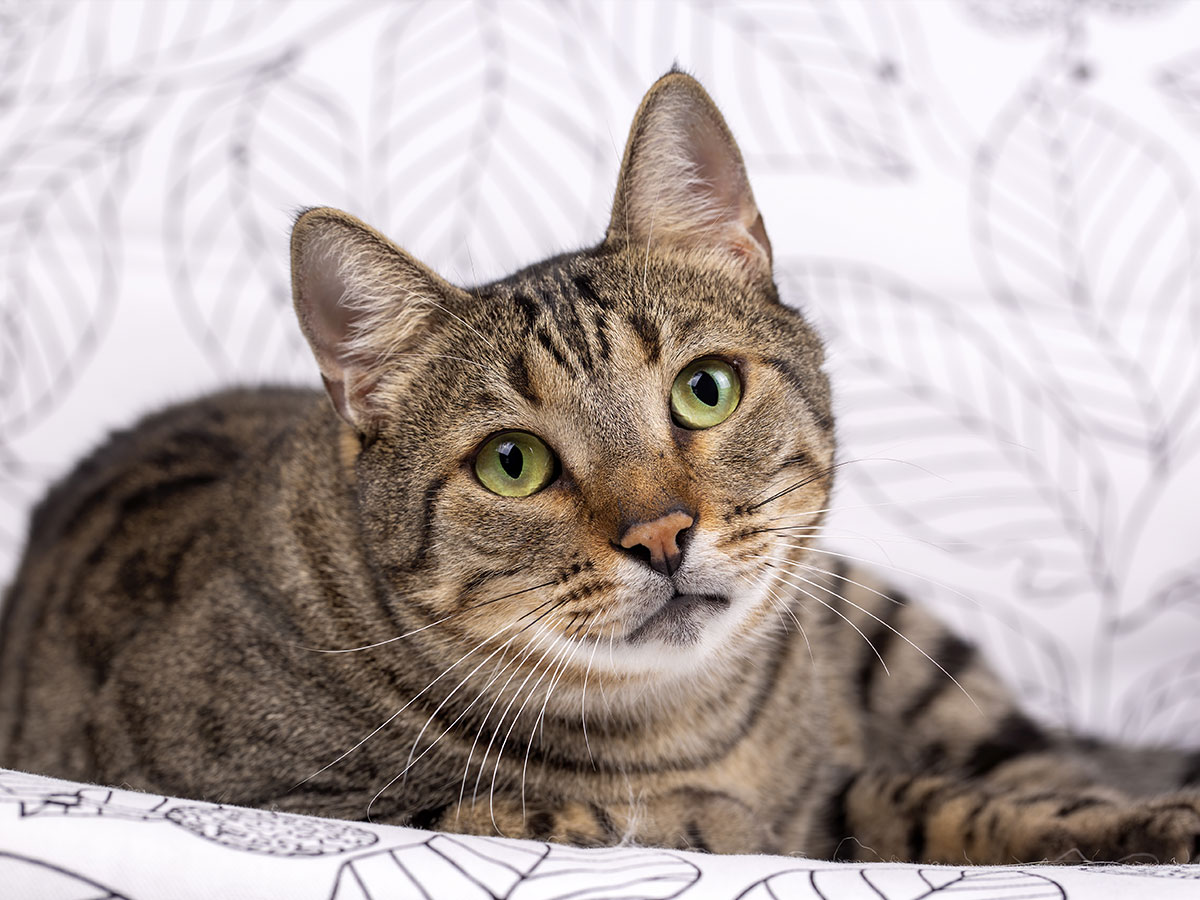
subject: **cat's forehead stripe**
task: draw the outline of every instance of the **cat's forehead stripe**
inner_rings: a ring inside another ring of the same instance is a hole
[[[541,397],[537,392],[533,385],[527,361],[524,352],[518,351],[509,360],[507,373],[509,382],[516,392],[534,407],[540,407],[542,403]]]
[[[537,274],[508,284],[507,298],[527,332],[553,363],[575,379],[596,374],[600,363],[612,358],[611,322],[607,313],[612,305],[600,296],[590,274],[541,270]],[[627,322],[643,343],[648,360],[657,361],[661,351],[661,338],[655,325],[641,313],[626,313]],[[532,402],[537,402],[529,375],[530,359],[524,358],[510,360],[509,375],[515,389]]]

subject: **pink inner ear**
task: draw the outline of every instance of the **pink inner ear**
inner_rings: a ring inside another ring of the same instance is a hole
[[[768,266],[772,263],[772,251],[763,220],[755,204],[741,160],[732,156],[724,136],[711,122],[698,121],[689,130],[692,136],[690,147],[696,173],[709,194],[706,204],[712,207],[715,212],[711,223],[728,223],[723,230],[725,243],[734,254],[749,262],[755,261],[761,253],[765,255]]]
[[[341,272],[339,255],[331,247],[333,236],[316,237],[300,254],[298,278],[299,298],[298,306],[303,326],[317,361],[326,390],[337,412],[348,422],[358,427],[363,425],[362,414],[371,385],[364,377],[360,366],[353,365],[348,346],[355,318],[362,313],[347,303],[349,287]]]
[[[338,258],[323,245],[308,249],[303,255],[300,281],[301,293],[305,306],[315,350],[323,373],[337,377],[333,367],[341,368],[343,359],[344,343],[349,334],[355,311],[346,304],[347,285],[340,275]]]
[[[694,82],[673,82],[652,90],[634,128],[620,206],[614,221],[633,242],[651,245],[659,240],[687,250],[722,254],[748,271],[770,272],[772,251],[746,175],[741,155],[718,110]]]

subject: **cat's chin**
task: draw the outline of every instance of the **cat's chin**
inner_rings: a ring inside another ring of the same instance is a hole
[[[706,627],[714,617],[730,608],[730,599],[722,595],[677,593],[665,601],[640,624],[626,635],[626,642],[633,646],[659,643],[682,648],[693,647],[701,642]]]
[[[687,593],[677,591],[635,621],[620,639],[587,659],[588,663],[624,676],[676,679],[688,678],[711,669],[714,663],[730,649],[729,642],[743,625],[747,610],[753,607],[751,599],[736,591],[729,594],[715,592]]]

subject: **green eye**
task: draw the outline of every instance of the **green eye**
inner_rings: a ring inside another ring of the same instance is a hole
[[[542,489],[554,478],[555,457],[542,440],[527,432],[511,431],[494,436],[486,442],[476,457],[475,472],[481,483],[492,492],[505,497],[526,497]]]
[[[722,422],[729,417],[739,404],[741,393],[740,380],[732,367],[721,360],[709,358],[694,361],[683,369],[675,379],[670,396],[671,410],[676,423],[685,428],[696,430],[710,428]]]

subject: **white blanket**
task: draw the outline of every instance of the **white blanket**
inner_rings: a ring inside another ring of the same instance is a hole
[[[628,847],[588,850],[538,842],[446,835],[405,828],[321,819],[88,786],[0,769],[0,896],[14,900],[144,900],[274,898],[293,900],[382,900],[401,897],[436,900],[578,900],[603,898],[709,900],[1079,900],[1083,898],[1200,898],[1200,866],[940,867],[885,864],[833,864],[796,857],[726,856]]]

